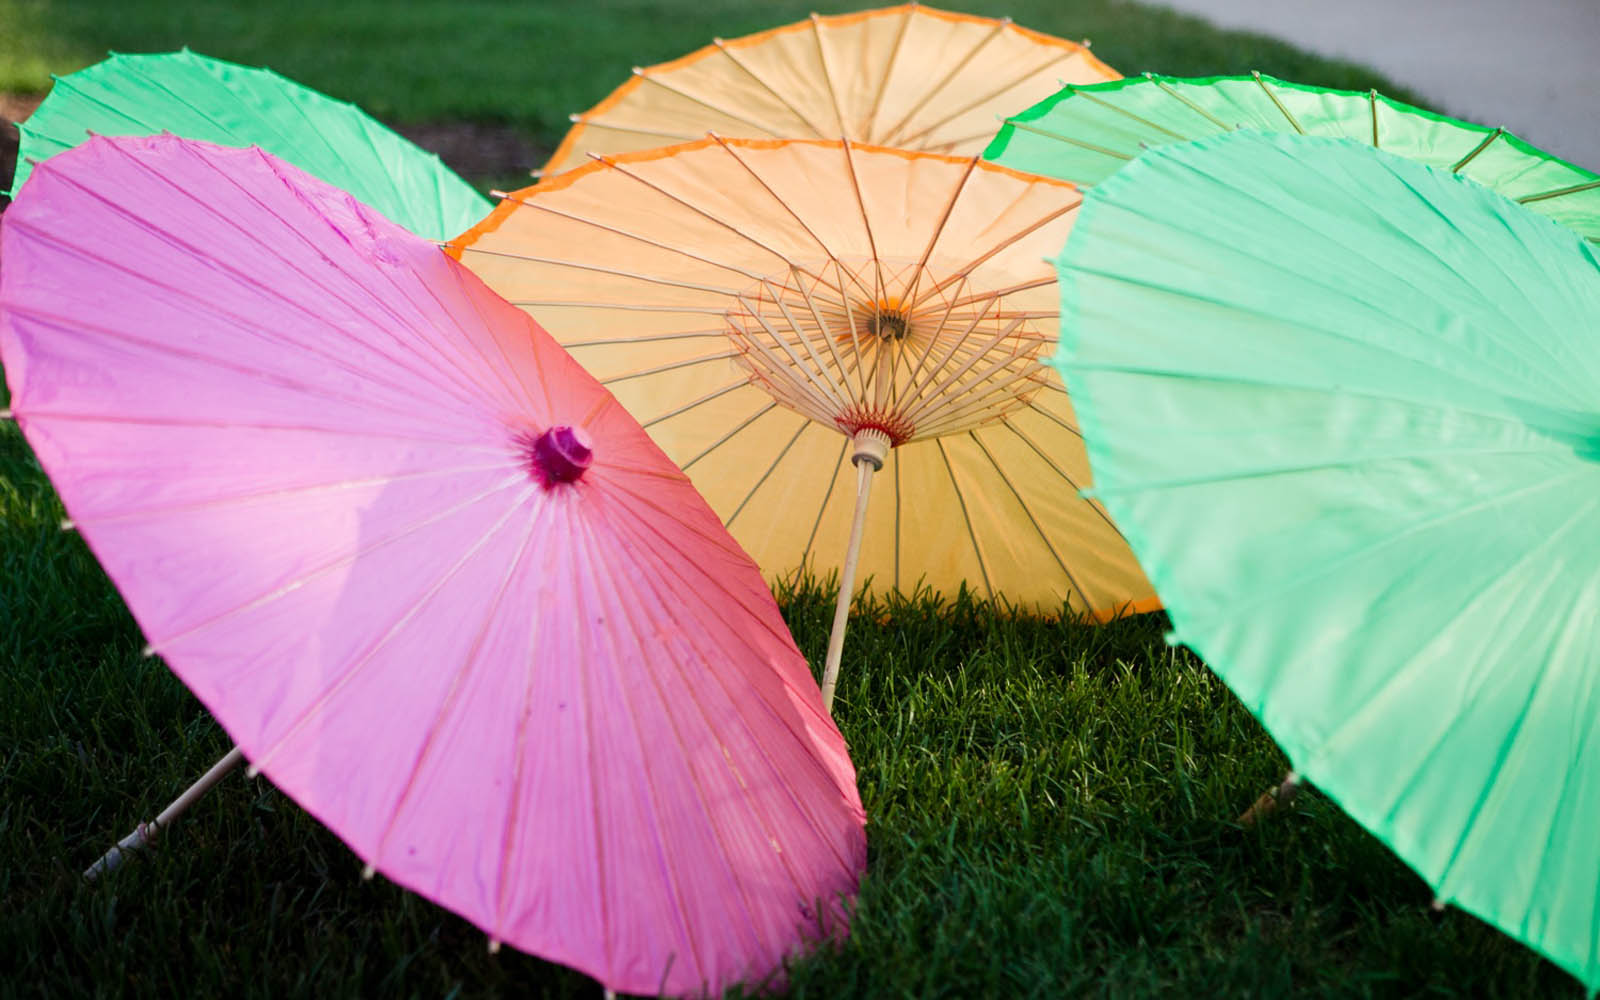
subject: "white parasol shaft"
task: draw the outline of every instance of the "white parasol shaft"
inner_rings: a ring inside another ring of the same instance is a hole
[[[890,443],[887,434],[873,429],[865,429],[854,434],[852,462],[858,468],[858,489],[850,536],[841,572],[839,589],[826,657],[821,692],[824,708],[831,714],[842,654],[842,648],[853,591],[855,576],[873,474],[881,468]]]
[[[210,768],[206,773],[163,810],[153,821],[141,824],[131,833],[123,838],[82,874],[86,880],[95,880],[102,874],[117,869],[130,851],[142,849],[150,843],[160,831],[175,820],[224,776],[243,761],[242,751],[236,747]]]

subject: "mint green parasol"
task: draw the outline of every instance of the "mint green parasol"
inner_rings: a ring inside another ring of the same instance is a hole
[[[1150,74],[1089,86],[1072,85],[1005,121],[983,156],[1004,166],[1088,185],[1098,184],[1147,148],[1218,134],[1238,128],[1354,139],[1429,165],[1461,173],[1589,237],[1600,241],[1600,175],[1567,163],[1504,131],[1459,121],[1379,95],[1322,88],[1287,82],[1257,73],[1243,76],[1184,79]]]
[[[1533,946],[1595,990],[1600,984],[1600,249],[1481,185],[1347,140],[1240,132],[1152,150],[1090,191],[1058,264],[1063,301],[1058,364],[1074,402],[1100,498],[1131,544],[1172,617],[1176,639],[1192,647],[1260,718],[1301,772],[1452,902]]]
[[[139,136],[171,132],[181,137],[237,147],[255,145],[342,189],[418,235],[437,240],[451,239],[480,221],[489,211],[489,202],[437,159],[388,129],[351,104],[332,99],[267,70],[245,67],[185,51],[154,55],[115,55],[79,72],[57,78],[51,94],[20,127],[22,138],[12,192],[19,191],[32,169],[30,161],[42,161],[84,142],[90,133],[112,136]]]

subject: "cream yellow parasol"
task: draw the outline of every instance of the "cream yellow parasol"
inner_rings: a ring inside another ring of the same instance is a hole
[[[914,4],[809,19],[739,38],[720,40],[674,61],[635,70],[632,76],[592,110],[571,116],[575,124],[541,173],[548,175],[587,163],[589,153],[612,154],[702,138],[709,131],[746,138],[843,137],[856,141],[962,155],[977,154],[1000,127],[999,117],[1043,100],[1065,84],[1093,84],[1122,78],[1080,43],[1021,28],[1011,22],[936,9]]]
[[[1120,535],[1096,502],[1079,497],[1089,473],[1070,402],[1047,360],[1056,339],[1059,304],[1050,255],[1062,246],[1081,199],[1075,186],[979,161],[832,141],[737,141],[712,137],[699,142],[608,158],[506,197],[489,217],[449,249],[505,298],[527,310],[633,413],[700,491],[769,578],[809,569],[840,573],[840,595],[824,680],[824,698],[831,705],[846,615],[858,570],[881,585],[953,591],[964,584],[1015,606],[1104,618],[1157,606],[1152,590]],[[888,495],[868,510],[869,489],[880,472]],[[853,462],[857,490],[841,482]]]

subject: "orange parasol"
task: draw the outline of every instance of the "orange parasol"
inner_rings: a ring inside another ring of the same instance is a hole
[[[1122,78],[1079,43],[1020,28],[1011,22],[940,10],[913,4],[833,16],[821,16],[732,40],[714,39],[712,44],[672,62],[634,70],[631,78],[587,113],[571,116],[575,124],[542,172],[548,175],[586,163],[589,153],[612,154],[702,138],[708,131],[749,138],[840,137],[862,142],[963,155],[978,153],[1000,125],[996,117],[1039,102],[1067,83],[1093,84]]]
[[[830,702],[856,566],[880,584],[951,591],[969,581],[991,597],[1049,613],[1063,608],[1100,618],[1156,607],[1153,593],[1123,540],[1097,503],[1078,496],[1089,471],[1065,389],[1045,362],[1054,345],[1059,307],[1054,271],[1046,260],[1065,240],[1081,198],[1075,186],[978,161],[840,142],[713,139],[610,158],[514,194],[449,248],[500,294],[531,313],[642,422],[769,576],[839,569],[842,584],[823,695]],[[868,492],[879,468],[889,495],[868,512]],[[840,482],[848,461],[856,465],[857,495]]]

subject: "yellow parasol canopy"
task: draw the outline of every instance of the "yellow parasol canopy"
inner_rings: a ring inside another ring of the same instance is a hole
[[[1087,45],[1024,29],[1012,23],[912,4],[834,16],[821,16],[736,39],[720,40],[675,61],[634,70],[632,77],[587,113],[571,116],[575,124],[541,173],[548,175],[583,164],[591,153],[612,154],[702,138],[710,130],[725,136],[846,138],[861,142],[962,155],[977,154],[999,127],[998,116],[1039,102],[1067,83],[1098,83],[1122,77],[1091,54]]]
[[[606,159],[513,194],[449,248],[498,293],[529,312],[630,410],[692,481],[768,576],[841,570],[841,617],[852,586],[850,553],[859,544],[859,569],[881,587],[954,591],[963,583],[1018,606],[1056,613],[1064,604],[1099,619],[1157,606],[1152,590],[1118,532],[1096,502],[1079,497],[1089,469],[1065,389],[1047,362],[1057,335],[1058,293],[1050,256],[1064,243],[1081,199],[1076,187],[977,160],[834,142],[713,139]],[[882,499],[858,517],[876,472]]]

